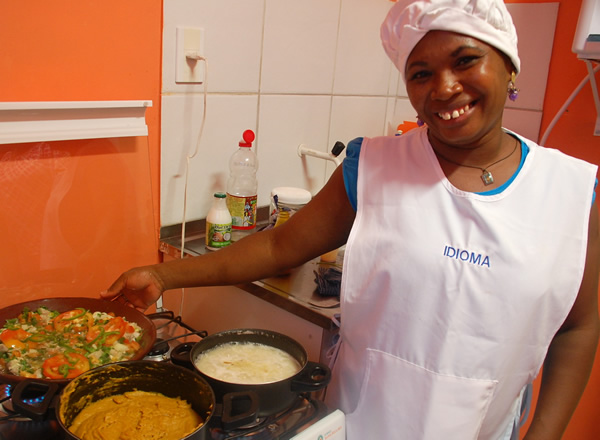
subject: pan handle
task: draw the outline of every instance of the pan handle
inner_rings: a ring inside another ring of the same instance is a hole
[[[11,399],[13,407],[17,412],[30,418],[37,421],[44,420],[48,414],[48,410],[55,396],[59,390],[59,385],[55,383],[44,382],[32,380],[23,380],[15,387],[11,395]],[[30,396],[35,396],[35,403],[33,400]]]
[[[192,349],[196,343],[194,342],[186,342],[178,345],[173,348],[170,354],[170,358],[172,362],[177,365],[182,366],[191,370],[194,370],[194,364],[191,358],[191,353]]]
[[[310,361],[308,361],[302,371],[292,378],[291,389],[292,391],[303,392],[309,392],[321,390],[327,386],[331,379],[331,371],[329,367],[324,364]]]
[[[259,407],[259,396],[253,391],[242,391],[238,392],[232,392],[228,393],[223,396],[222,414],[220,415],[221,425],[224,429],[229,431],[236,428],[239,428],[255,421],[256,419]]]

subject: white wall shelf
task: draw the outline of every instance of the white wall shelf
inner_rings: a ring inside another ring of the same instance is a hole
[[[152,100],[140,100],[138,101],[69,101],[47,102],[0,102],[0,144],[7,144],[48,141],[124,137],[139,136],[147,136],[148,130],[145,119],[145,109],[152,106]]]

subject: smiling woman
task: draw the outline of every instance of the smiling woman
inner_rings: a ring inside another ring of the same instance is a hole
[[[527,440],[560,440],[587,382],[600,332],[597,309],[600,239],[594,192],[597,166],[541,146],[501,126],[504,101],[515,92],[514,76],[521,70],[515,28],[503,0],[400,0],[392,7],[380,30],[385,50],[406,80],[409,98],[426,124],[396,137],[358,138],[348,144],[346,159],[312,201],[281,226],[253,234],[218,252],[125,271],[102,295],[107,299],[124,294],[139,308],[149,307],[166,290],[180,287],[236,284],[271,276],[346,243],[340,302],[342,311],[341,340],[326,401],[346,414],[347,439],[388,438],[392,432],[403,438],[430,440],[517,439],[525,393],[544,363],[544,380],[533,420],[526,434]]]

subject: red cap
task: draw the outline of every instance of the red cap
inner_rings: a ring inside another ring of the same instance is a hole
[[[252,147],[252,143],[255,139],[255,133],[251,130],[245,130],[243,134],[243,139],[239,142],[239,146],[242,147]]]

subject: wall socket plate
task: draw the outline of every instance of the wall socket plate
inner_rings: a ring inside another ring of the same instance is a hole
[[[176,29],[176,66],[175,83],[189,83],[200,84],[204,82],[206,64],[203,59],[204,53],[204,28],[178,27]]]

